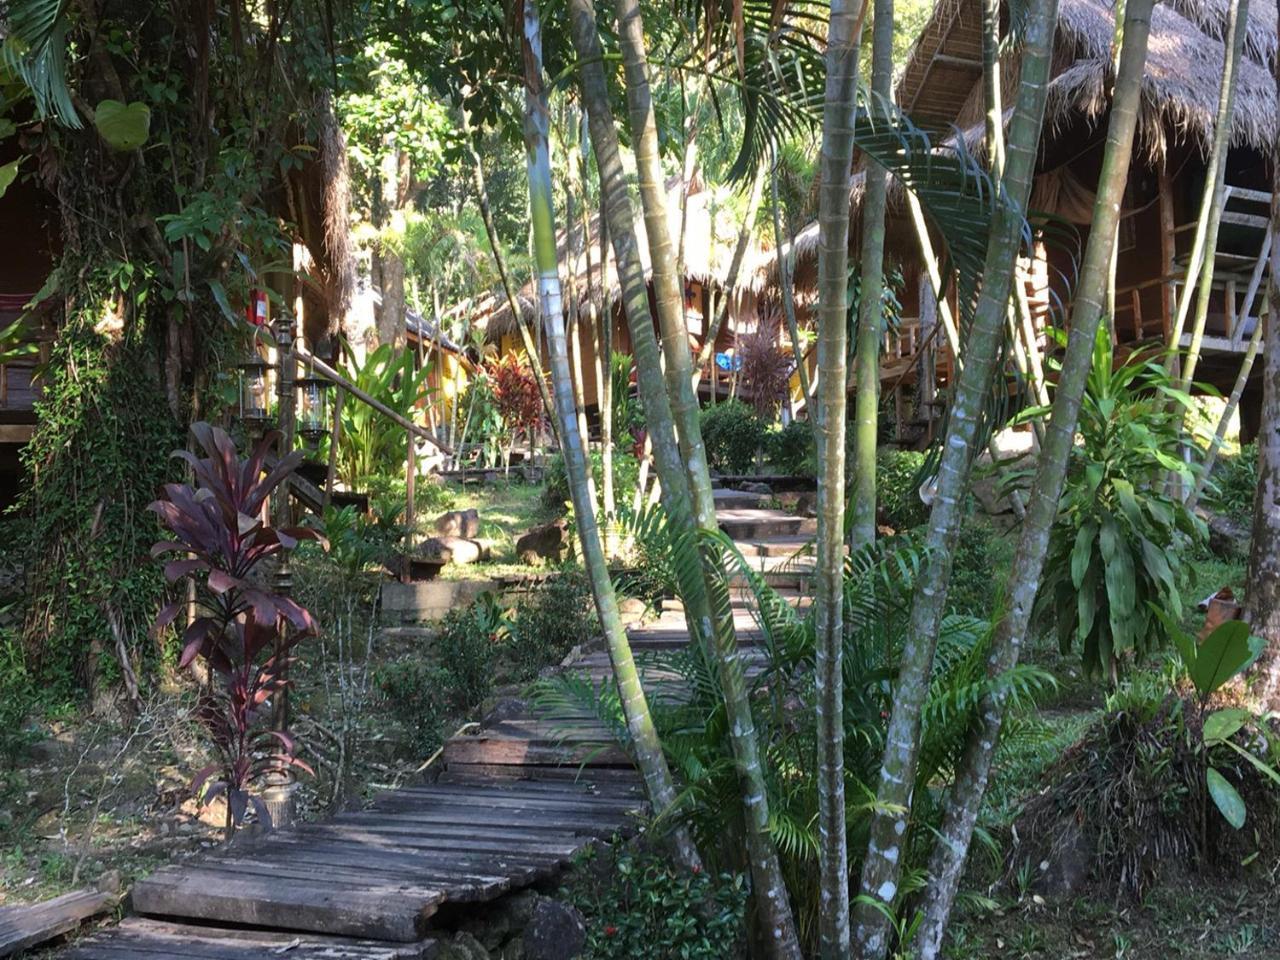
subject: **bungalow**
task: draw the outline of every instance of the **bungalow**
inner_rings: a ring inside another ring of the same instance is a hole
[[[730,194],[704,188],[696,178],[688,184],[677,178],[667,181],[667,206],[672,238],[682,256],[684,268],[684,304],[691,351],[702,352],[713,317],[728,306],[725,321],[716,332],[713,355],[705,365],[700,387],[703,396],[730,391],[722,369],[735,350],[736,337],[754,327],[759,275],[750,268],[757,255],[754,247],[747,248],[737,280],[726,286],[737,242],[741,216]],[[599,213],[589,219],[585,239],[580,228],[576,233],[577,249],[573,249],[568,231],[561,231],[557,242],[565,287],[565,304],[577,303],[580,322],[568,318],[577,340],[570,345],[580,363],[583,401],[587,410],[594,412],[598,403],[600,377],[607,368],[602,362],[601,327],[597,318],[608,312],[611,353],[631,354],[632,340],[621,303],[621,289],[611,252],[605,267],[601,253],[602,232]],[[471,322],[483,329],[486,342],[494,346],[500,354],[520,349],[520,337],[513,311],[504,296],[486,296],[471,309]],[[535,286],[531,279],[516,293],[521,313],[541,341],[542,334]],[[639,252],[649,285],[650,309],[656,320],[649,251],[643,221],[637,208],[636,227]],[[714,355],[720,355],[721,364],[717,367]]]
[[[1223,71],[1226,4],[1204,0],[1173,0],[1154,9],[1135,150],[1119,228],[1114,336],[1121,348],[1170,336],[1186,281]],[[1089,229],[1109,115],[1115,18],[1109,0],[1061,0],[1051,81],[1031,203],[1032,211],[1073,227],[1078,243],[1037,242],[1033,257],[1022,260],[1020,274],[1035,325],[1042,328],[1051,304],[1071,302],[1071,280]],[[1229,392],[1257,320],[1270,242],[1267,211],[1278,123],[1274,69],[1277,45],[1275,0],[1252,0],[1226,163],[1227,195],[1215,264],[1213,292],[1197,379]],[[982,151],[984,138],[981,51],[982,0],[942,0],[912,47],[896,87],[896,101],[919,125],[954,145],[960,137],[968,149]],[[886,244],[889,258],[899,264],[906,281],[901,294],[903,323],[889,348],[899,390],[927,367],[937,371],[930,380],[945,387],[952,367],[945,343],[930,358],[937,337],[921,336],[933,323],[933,291],[904,191],[896,183],[891,190]],[[798,236],[794,246],[796,295],[803,312],[811,312],[816,296],[817,223]],[[1246,435],[1257,430],[1259,381],[1255,376],[1240,407]],[[1004,90],[1016,88],[1017,54],[1000,64]],[[859,176],[850,202],[856,220],[862,194]],[[947,292],[954,311],[954,283]]]

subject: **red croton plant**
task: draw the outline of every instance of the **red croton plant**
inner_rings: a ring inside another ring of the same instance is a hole
[[[193,792],[207,802],[221,795],[227,800],[229,833],[240,823],[251,805],[262,823],[271,824],[265,805],[251,790],[266,777],[283,775],[292,767],[312,772],[295,754],[294,743],[286,731],[269,729],[272,699],[284,689],[293,648],[316,629],[310,613],[292,599],[270,590],[259,568],[264,561],[307,540],[325,542],[314,530],[301,527],[273,528],[264,518],[271,493],[295,470],[303,454],[294,451],[267,471],[265,462],[279,435],[268,434],[245,459],[225,432],[206,423],[196,423],[190,431],[203,456],[183,450],[174,453],[190,465],[195,484],[165,484],[163,496],[149,506],[173,537],[153,545],[152,556],[172,555],[163,569],[168,582],[193,581],[198,612],[183,633],[180,666],[185,668],[198,658],[207,663],[209,680],[201,693],[199,715],[219,755],[219,761],[199,772],[191,784]],[[163,631],[188,607],[186,599],[167,605],[156,618],[154,630]]]

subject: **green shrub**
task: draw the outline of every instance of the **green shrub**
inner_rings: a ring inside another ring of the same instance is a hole
[[[766,441],[766,455],[773,469],[782,474],[795,475],[814,475],[816,471],[816,453],[815,436],[812,422],[806,419],[792,421],[782,428],[769,432]]]
[[[600,627],[588,581],[581,571],[571,568],[543,583],[518,603],[508,625],[506,651],[508,664],[516,680],[531,680],[542,668],[561,662],[572,647],[600,634]]]
[[[1138,660],[1167,641],[1167,630],[1152,610],[1166,611],[1175,621],[1181,620],[1186,544],[1204,541],[1205,524],[1189,512],[1180,497],[1166,496],[1166,479],[1171,469],[1191,480],[1180,456],[1181,446],[1191,442],[1182,422],[1183,407],[1190,401],[1156,359],[1136,353],[1118,366],[1113,364],[1111,339],[1100,329],[1079,419],[1081,442],[1074,449],[1057,521],[1053,527],[1035,611],[1037,626],[1055,630],[1063,654],[1077,646],[1087,675],[1115,680],[1128,659]]]
[[[639,477],[639,465],[636,457],[624,446],[615,445],[612,457],[615,497],[618,503],[629,502],[633,495]],[[570,502],[570,490],[562,454],[557,453],[548,462],[544,481],[543,502],[549,508],[563,512],[566,503]],[[598,494],[603,482],[603,458],[599,449],[593,449],[590,454],[594,482]]]
[[[572,899],[587,921],[587,960],[717,960],[742,955],[745,939],[745,910],[748,894],[745,879],[740,875],[723,874],[715,879],[704,872],[682,869],[654,854],[625,851],[617,855],[608,885],[582,883],[572,890]]]
[[[430,755],[444,743],[447,712],[445,691],[451,680],[448,670],[415,658],[386,664],[378,669],[374,678],[388,716],[400,729],[406,742],[420,755]]]
[[[1010,538],[996,529],[991,520],[981,515],[971,514],[965,518],[953,555],[953,568],[948,591],[947,606],[949,611],[994,621],[995,608],[1001,599],[1011,554]]]
[[[879,520],[897,530],[913,529],[928,520],[929,509],[919,497],[919,487],[922,481],[920,474],[925,462],[925,453],[885,448],[877,451],[876,466],[876,489]]]
[[[764,445],[767,435],[767,427],[749,406],[740,401],[734,400],[703,408],[700,413],[702,434],[710,468],[729,474],[744,474],[750,471],[754,463],[756,452]]]
[[[36,685],[27,670],[21,644],[11,631],[0,629],[0,767],[9,768],[14,766],[34,736],[27,725],[30,715],[36,706]]]
[[[1258,452],[1256,443],[1243,446],[1235,456],[1223,456],[1219,458],[1206,489],[1205,501],[1217,511],[1233,519],[1247,524],[1251,519],[1257,485]]]

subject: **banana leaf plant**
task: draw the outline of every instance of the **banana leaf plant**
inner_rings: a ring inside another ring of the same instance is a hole
[[[219,761],[197,774],[191,789],[207,802],[220,794],[227,798],[229,831],[241,822],[251,803],[262,821],[269,822],[264,805],[249,790],[262,777],[296,767],[310,771],[294,754],[294,740],[284,731],[265,728],[272,698],[284,690],[291,649],[316,630],[311,614],[293,599],[269,589],[259,569],[263,562],[310,539],[328,547],[316,531],[301,527],[274,528],[264,518],[269,497],[301,462],[301,451],[292,452],[267,471],[265,462],[279,435],[266,435],[247,458],[242,458],[227,433],[204,422],[192,425],[191,435],[204,457],[183,449],[173,454],[190,466],[195,484],[167,483],[162,497],[148,506],[172,536],[152,547],[152,557],[172,556],[164,566],[169,583],[194,582],[197,612],[183,633],[179,665],[185,668],[199,658],[209,667],[209,682],[201,694],[198,715],[219,754]],[[158,634],[170,626],[187,606],[186,599],[169,604],[159,612],[152,630]]]

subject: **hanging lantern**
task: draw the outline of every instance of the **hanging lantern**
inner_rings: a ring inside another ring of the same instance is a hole
[[[298,392],[297,417],[297,431],[309,442],[316,443],[329,432],[328,392],[332,385],[327,379],[316,377],[307,377],[296,381]]]
[[[241,420],[250,427],[261,427],[268,421],[270,395],[269,374],[272,366],[258,356],[239,365],[240,376],[239,389],[239,411]]]

